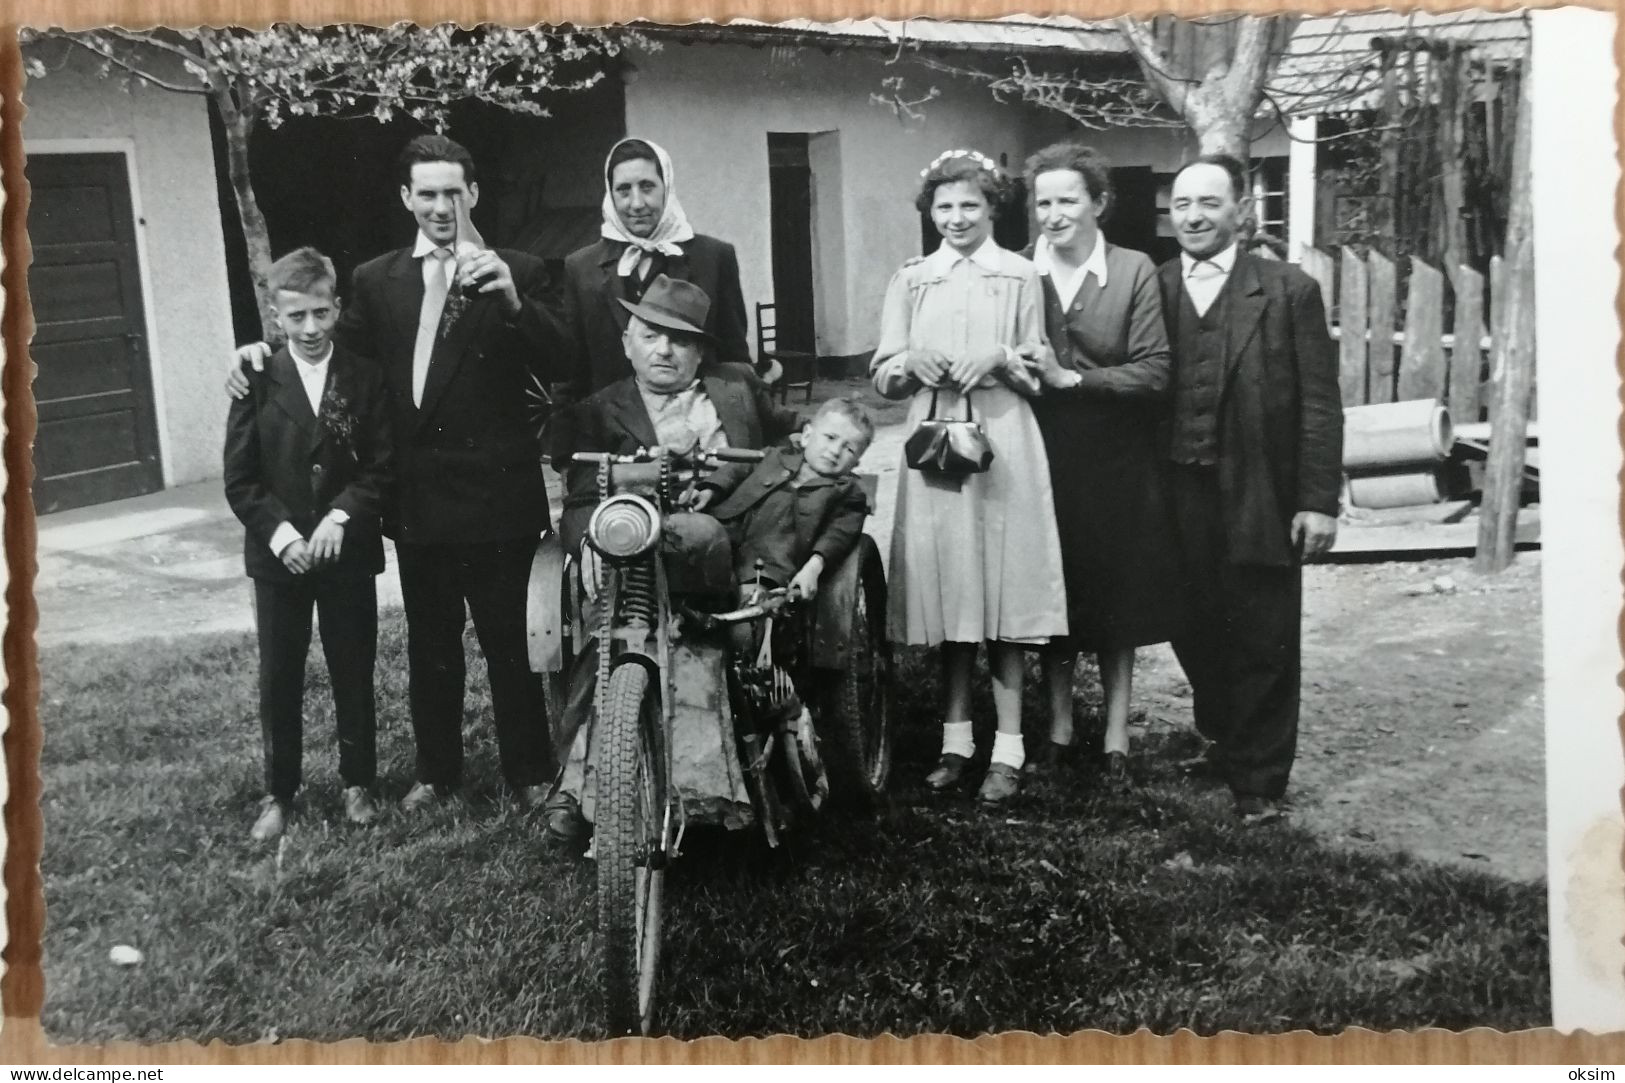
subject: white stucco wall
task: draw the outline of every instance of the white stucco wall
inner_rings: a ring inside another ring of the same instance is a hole
[[[625,88],[626,131],[660,141],[673,156],[680,197],[696,230],[731,241],[738,251],[747,310],[773,296],[769,211],[767,132],[811,132],[815,296],[817,348],[824,355],[850,355],[873,349],[886,283],[903,260],[919,252],[920,228],[913,206],[920,169],[945,148],[972,147],[997,158],[1007,154],[1010,169],[1018,172],[1026,155],[1048,141],[1072,135],[1096,146],[1117,165],[1151,165],[1166,172],[1194,153],[1194,146],[1179,129],[1080,130],[1060,115],[1012,103],[997,103],[985,89],[907,64],[887,65],[883,56],[868,51],[669,44],[657,52],[636,57],[637,75]],[[935,85],[942,94],[921,107],[921,118],[907,121],[869,97],[883,92],[882,79],[905,74],[910,98]],[[1263,125],[1253,154],[1286,154],[1286,137],[1277,124]]]
[[[219,476],[227,401],[222,390],[223,368],[234,344],[213,159],[204,98],[152,89],[123,90],[117,82],[101,80],[83,64],[75,63],[25,85],[22,130],[26,153],[124,151],[130,175],[161,453],[166,486]]]
[[[922,121],[901,121],[890,109],[869,102],[884,78],[899,72],[873,53],[774,50],[710,44],[672,46],[636,59],[640,75],[626,90],[626,132],[659,140],[673,155],[680,197],[695,228],[736,245],[747,308],[772,297],[767,132],[817,132],[809,145],[814,177],[815,302],[819,353],[830,355],[855,354],[874,347],[885,286],[900,263],[919,252],[920,227],[913,203],[921,169],[941,150],[968,145],[994,157],[1004,152],[1016,169],[1027,147],[1025,108],[996,103],[984,89],[955,87],[943,76],[909,69],[910,84],[942,86],[943,95],[925,107]]]

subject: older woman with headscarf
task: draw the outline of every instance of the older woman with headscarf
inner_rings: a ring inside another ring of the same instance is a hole
[[[628,322],[627,310],[619,302],[639,303],[651,283],[660,275],[698,285],[711,302],[705,324],[708,360],[751,364],[746,338],[746,315],[734,246],[693,230],[677,197],[672,159],[663,148],[648,140],[629,138],[616,143],[605,160],[601,239],[566,258],[564,290],[565,323],[574,341],[570,383],[577,398],[606,387],[632,374],[621,341]]]

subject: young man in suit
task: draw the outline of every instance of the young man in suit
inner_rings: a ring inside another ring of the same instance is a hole
[[[1173,643],[1193,688],[1196,727],[1212,742],[1197,768],[1228,782],[1244,820],[1270,814],[1285,791],[1296,748],[1300,703],[1301,563],[1327,552],[1335,541],[1341,473],[1342,423],[1337,364],[1317,283],[1291,265],[1242,253],[1237,238],[1249,208],[1244,164],[1226,155],[1205,155],[1185,166],[1174,179],[1170,213],[1182,255],[1160,267],[1159,276],[1174,362],[1171,489],[1176,534],[1185,561],[1194,613],[1191,629]]]
[[[527,407],[532,388],[556,379],[558,361],[568,347],[562,329],[544,303],[547,275],[540,259],[508,249],[466,248],[457,235],[458,206],[473,207],[480,195],[469,151],[442,135],[422,135],[408,142],[400,158],[400,199],[419,227],[415,243],[359,265],[336,334],[339,342],[376,358],[393,401],[399,497],[387,528],[396,541],[409,641],[409,697],[417,752],[416,781],[401,802],[406,810],[424,808],[451,794],[462,781],[465,674],[462,640],[466,612],[471,614],[489,676],[502,774],[522,806],[540,806],[554,767],[539,683],[527,666],[526,587],[536,544],[550,523],[538,435]]]
[[[244,567],[254,582],[259,654],[259,694],[267,789],[251,837],[262,842],[281,835],[301,781],[304,668],[316,609],[333,690],[346,815],[351,822],[368,823],[376,816],[370,791],[376,778],[374,672],[377,619],[375,578],[384,565],[378,522],[390,481],[392,446],[388,398],[376,366],[331,342],[339,313],[334,266],[314,248],[301,248],[281,258],[270,269],[269,286],[287,342],[251,380],[250,394],[230,405],[224,459],[227,502],[245,526]]]
[[[639,303],[651,283],[661,275],[698,285],[710,301],[703,327],[706,353],[717,363],[752,364],[746,337],[746,314],[735,249],[725,241],[693,231],[677,199],[672,161],[663,148],[646,140],[632,138],[620,140],[605,160],[601,239],[569,255],[564,264],[564,321],[574,341],[569,378],[571,395],[578,400],[633,373],[620,341],[630,319],[623,303]]]

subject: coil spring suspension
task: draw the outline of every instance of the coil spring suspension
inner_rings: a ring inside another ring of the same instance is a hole
[[[646,560],[640,560],[621,571],[621,587],[618,598],[620,617],[623,622],[648,628],[655,627],[657,605],[654,572],[652,565]]]

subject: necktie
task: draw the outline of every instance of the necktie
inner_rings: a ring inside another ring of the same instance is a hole
[[[414,346],[412,374],[412,391],[414,405],[421,406],[435,339],[448,294],[447,267],[451,254],[447,248],[436,248],[424,257],[426,262],[433,260],[432,271],[425,273],[425,289]]]

